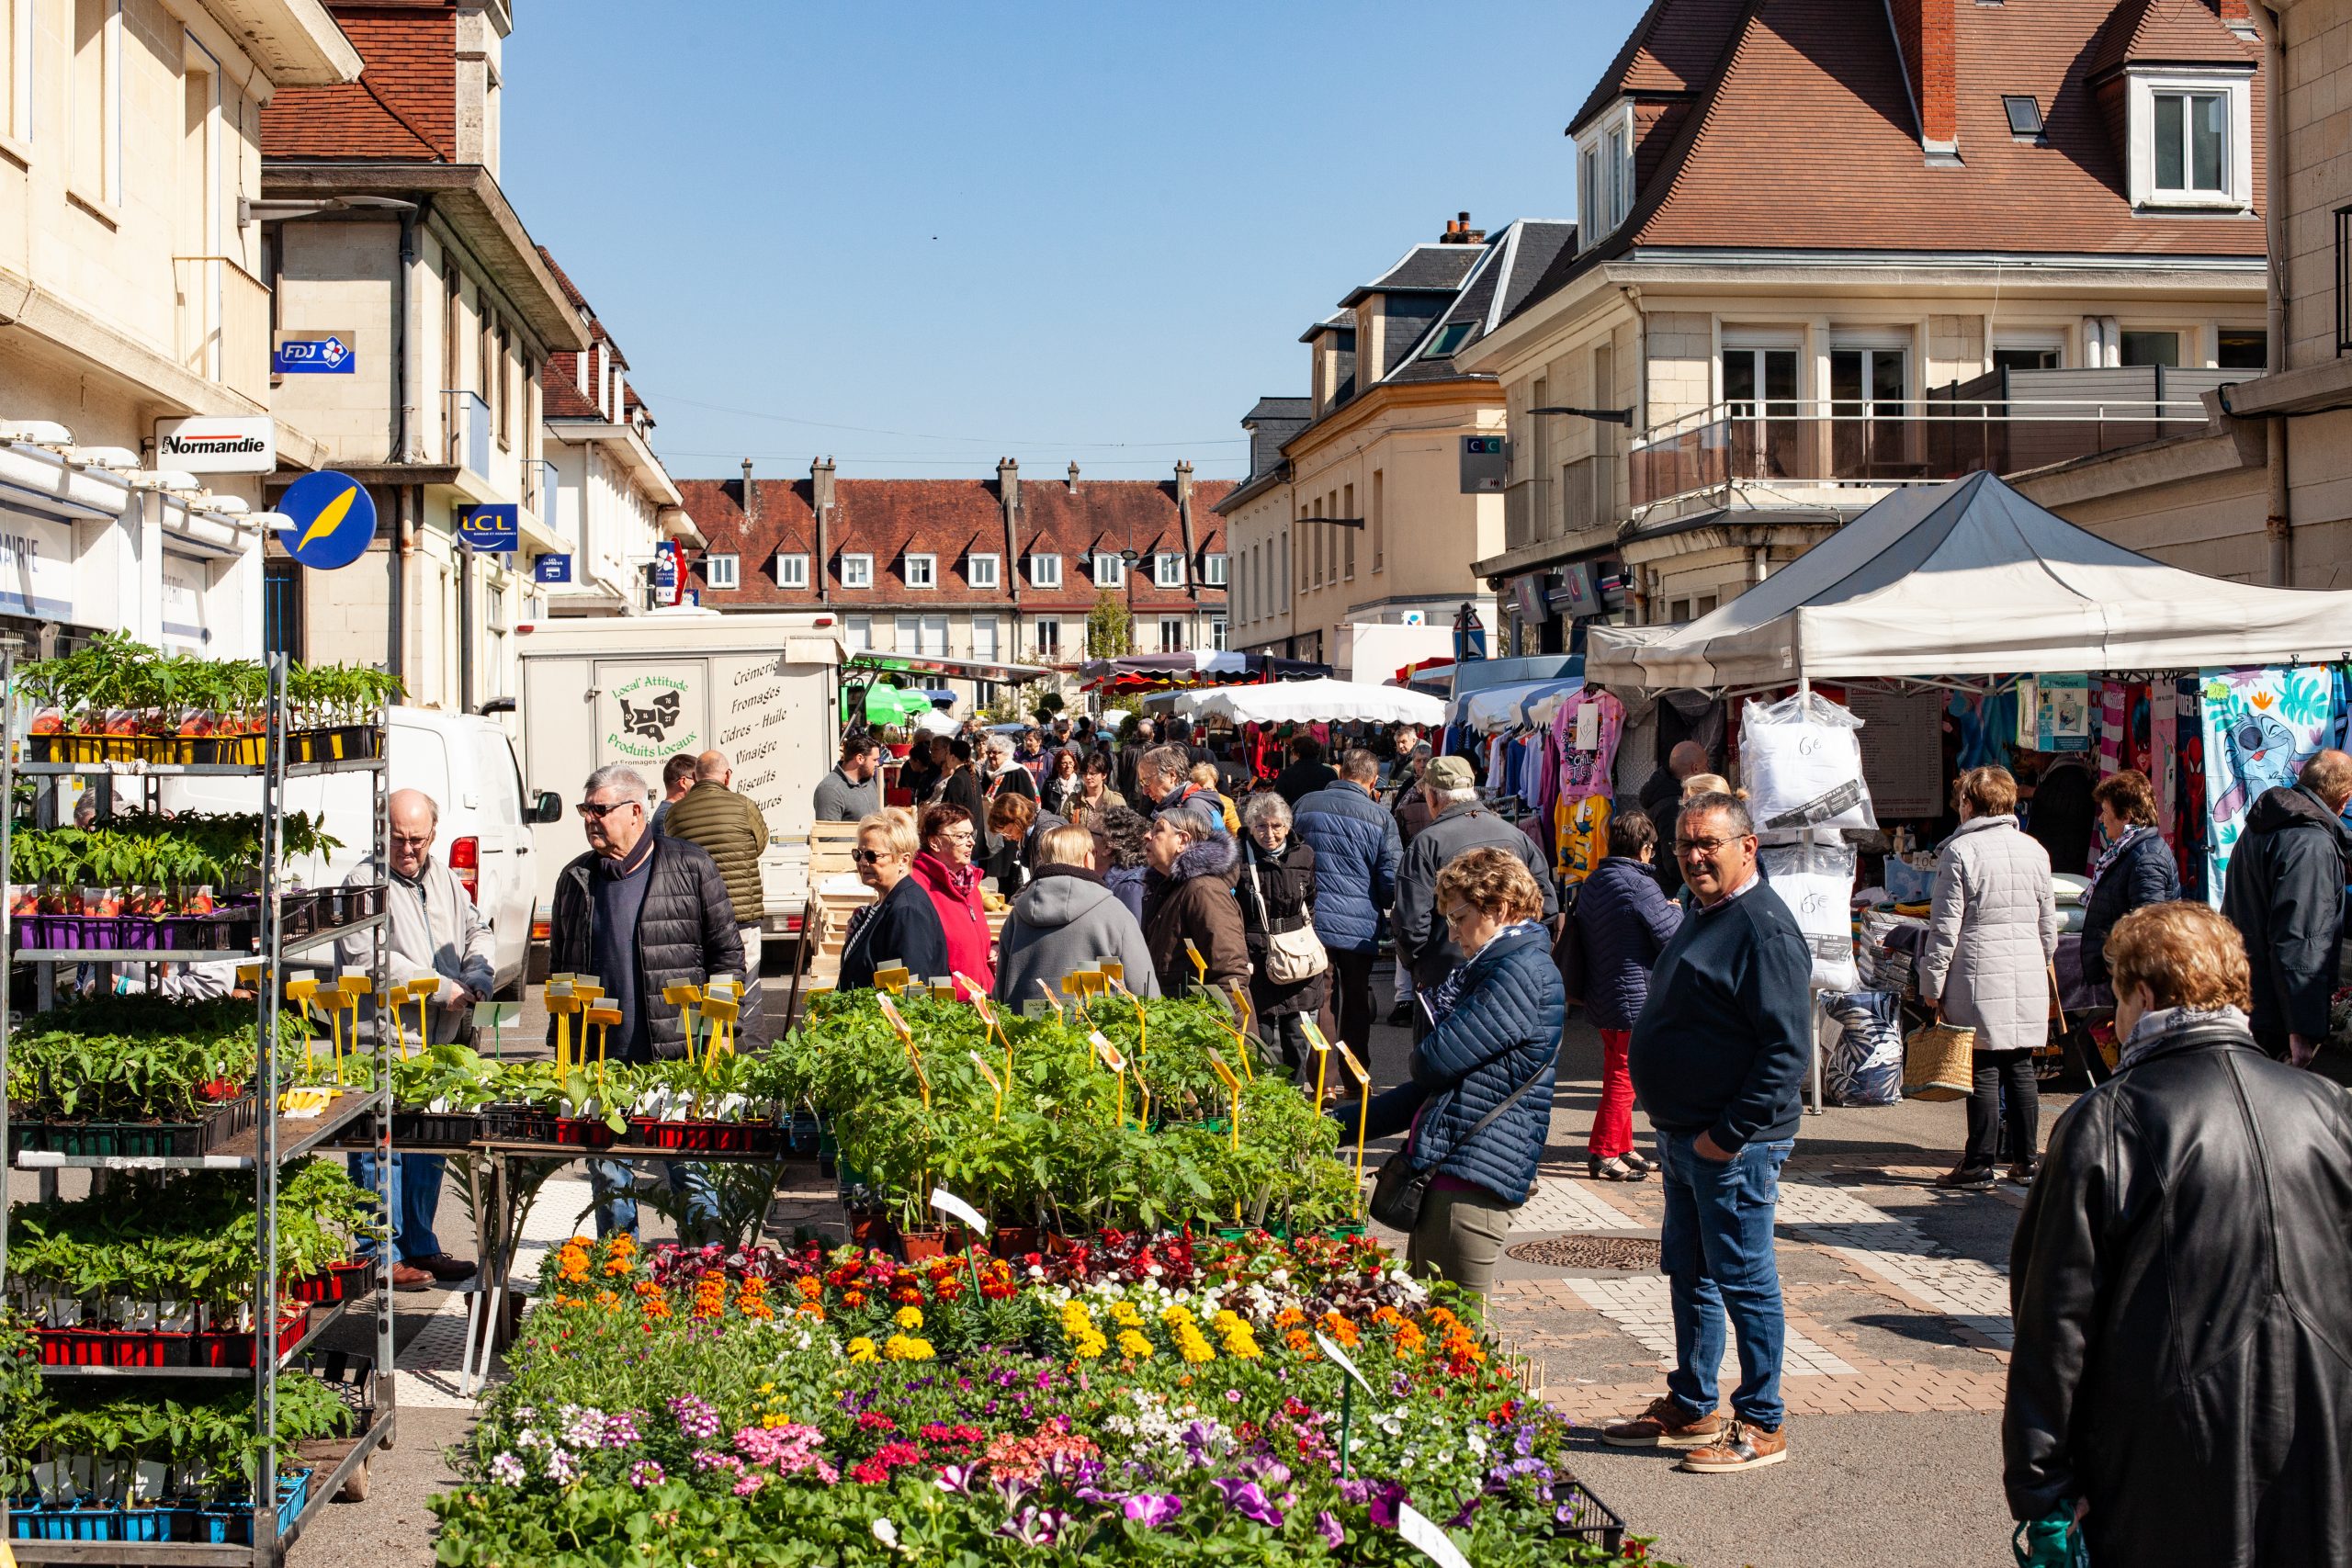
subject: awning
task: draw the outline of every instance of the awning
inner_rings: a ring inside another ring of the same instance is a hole
[[[842,668],[844,681],[860,674],[867,675],[916,673],[1018,684],[1043,679],[1053,672],[1043,667],[988,663],[932,656],[861,652],[845,660]]]
[[[1189,717],[1223,717],[1235,724],[1363,721],[1431,726],[1442,722],[1445,705],[1438,698],[1403,687],[1324,679],[1226,687],[1183,694],[1173,704],[1178,713]]]
[[[1498,733],[1532,721],[1532,712],[1535,705],[1550,697],[1578,690],[1587,682],[1581,677],[1486,688],[1467,694],[1456,703],[1452,720],[1481,734]]]

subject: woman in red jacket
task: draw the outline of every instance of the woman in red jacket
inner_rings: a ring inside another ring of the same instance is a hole
[[[950,966],[986,990],[993,986],[991,958],[992,940],[979,886],[981,873],[976,862],[978,826],[965,807],[943,803],[925,809],[920,821],[924,850],[914,858],[910,873],[930,897],[944,931]]]

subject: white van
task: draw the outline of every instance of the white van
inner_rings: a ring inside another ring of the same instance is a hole
[[[525,801],[515,753],[504,728],[494,717],[397,706],[388,709],[387,789],[420,789],[440,807],[435,853],[469,887],[493,932],[498,996],[519,996],[529,942],[537,872],[531,822],[547,818]],[[325,832],[342,845],[328,857],[311,857],[289,867],[307,887],[338,885],[368,854],[374,843],[372,781],[364,773],[289,779],[286,790],[288,810],[326,811]],[[177,780],[165,791],[165,805],[174,808],[256,810],[258,792],[246,781],[198,777]]]

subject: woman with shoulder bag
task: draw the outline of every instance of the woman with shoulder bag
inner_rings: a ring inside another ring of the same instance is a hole
[[[1410,1089],[1424,1094],[1404,1151],[1382,1168],[1372,1201],[1375,1218],[1409,1233],[1408,1262],[1417,1272],[1439,1276],[1483,1294],[1489,1289],[1513,1214],[1530,1194],[1548,1133],[1556,1063],[1566,1016],[1566,997],[1542,919],[1542,893],[1530,871],[1509,851],[1489,847],[1468,851],[1447,864],[1437,878],[1435,906],[1466,960],[1423,998],[1436,1024],[1410,1055]]]
[[[1247,796],[1241,817],[1246,829],[1239,892],[1245,940],[1251,964],[1250,1004],[1259,1021],[1271,1027],[1288,1067],[1301,1081],[1310,1056],[1303,1021],[1324,1006],[1329,958],[1314,931],[1315,859],[1312,848],[1291,834],[1292,812],[1280,795],[1269,791]]]

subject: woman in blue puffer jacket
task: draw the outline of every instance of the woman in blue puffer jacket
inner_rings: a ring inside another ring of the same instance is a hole
[[[1566,997],[1540,918],[1543,894],[1524,864],[1509,851],[1489,847],[1468,851],[1443,867],[1436,885],[1436,906],[1466,961],[1425,997],[1436,1027],[1412,1052],[1410,1086],[1427,1097],[1414,1119],[1407,1153],[1416,1169],[1436,1168],[1408,1243],[1408,1265],[1482,1293],[1489,1290],[1513,1213],[1531,1191],[1549,1129],[1556,1058],[1566,1018]]]
[[[1588,1146],[1589,1171],[1594,1179],[1643,1180],[1651,1167],[1634,1146],[1632,1117],[1634,1097],[1627,1064],[1631,1032],[1647,999],[1650,973],[1661,950],[1679,928],[1684,911],[1666,896],[1654,870],[1657,830],[1651,819],[1636,809],[1612,813],[1609,826],[1609,853],[1584,883],[1574,914],[1585,953],[1584,1006],[1600,1036],[1603,1051],[1601,1093]]]

